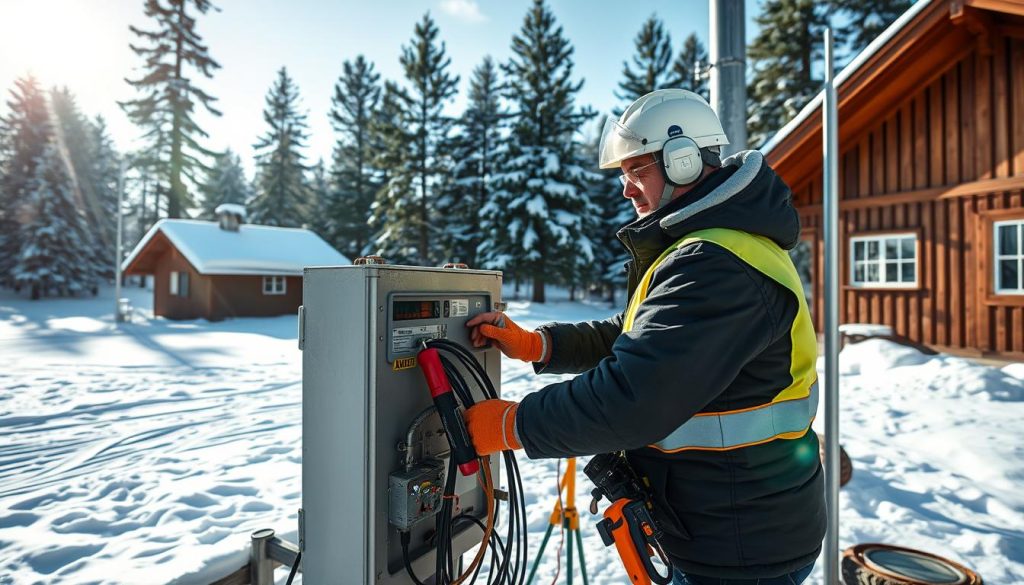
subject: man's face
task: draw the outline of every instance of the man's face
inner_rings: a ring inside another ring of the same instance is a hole
[[[624,180],[623,195],[631,201],[639,217],[644,217],[657,210],[665,185],[665,181],[661,171],[657,166],[661,163],[651,154],[646,154],[623,161],[621,168]]]

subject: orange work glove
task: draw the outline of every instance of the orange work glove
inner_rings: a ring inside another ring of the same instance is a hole
[[[497,399],[490,399],[479,402],[464,412],[464,420],[475,450],[479,456],[483,456],[506,450],[514,450],[522,448],[515,435],[515,418],[519,403]]]
[[[546,337],[539,331],[527,331],[521,328],[503,313],[499,312],[489,312],[478,315],[467,322],[465,326],[474,328],[471,332],[471,341],[475,347],[482,347],[490,340],[494,340],[503,354],[508,357],[528,362],[540,362],[549,359],[549,350]]]

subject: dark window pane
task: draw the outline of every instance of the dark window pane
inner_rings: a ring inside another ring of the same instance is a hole
[[[869,241],[867,248],[867,259],[874,260],[879,258],[879,241]]]
[[[180,277],[179,288],[179,292],[180,296],[185,297],[189,297],[189,273],[183,272]]]
[[[899,240],[894,238],[890,238],[885,240],[885,253],[886,259],[891,260],[898,259],[898,254]]]
[[[864,247],[864,241],[858,241],[854,243],[854,260],[865,260]]]
[[[880,276],[879,265],[876,263],[871,263],[867,265],[867,273],[866,278],[868,282],[876,283],[880,281]]]
[[[915,239],[911,238],[905,238],[901,240],[901,255],[902,259],[911,259],[915,257],[916,249],[916,245]]]
[[[998,236],[999,242],[998,246],[999,254],[1006,255],[1016,255],[1018,252],[1018,225],[1003,225],[998,227]]]
[[[865,269],[863,264],[858,263],[855,268],[855,274],[854,276],[855,282],[864,282],[865,276]]]
[[[999,261],[999,281],[996,288],[1003,289],[1019,289],[1018,277],[1019,271],[1019,262],[1015,259],[1013,260],[1005,260]]]
[[[898,282],[899,263],[897,262],[886,262],[886,282]]]
[[[901,270],[902,274],[901,282],[912,283],[916,281],[915,272],[915,264],[912,262],[903,262],[901,266]]]

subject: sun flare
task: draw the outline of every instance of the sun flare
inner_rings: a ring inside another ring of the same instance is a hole
[[[109,17],[113,9],[111,3],[80,0],[0,0],[0,70],[7,70],[19,75],[31,72],[46,86],[67,85],[73,88],[96,82],[97,72],[107,68],[122,60],[121,54],[126,51],[121,25],[115,29]]]

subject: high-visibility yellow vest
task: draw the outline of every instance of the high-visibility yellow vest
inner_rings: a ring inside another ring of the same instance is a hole
[[[817,341],[801,282],[789,255],[773,241],[765,237],[736,230],[713,228],[690,233],[665,250],[645,273],[628,304],[623,323],[623,332],[632,331],[637,311],[646,298],[654,272],[670,253],[698,241],[708,241],[727,249],[747,264],[792,291],[798,302],[798,310],[790,330],[791,342],[790,371],[792,383],[778,392],[771,402],[738,410],[698,413],[660,441],[649,446],[665,452],[692,450],[726,451],[763,443],[778,439],[795,439],[805,436],[817,412],[818,396],[816,365]]]

